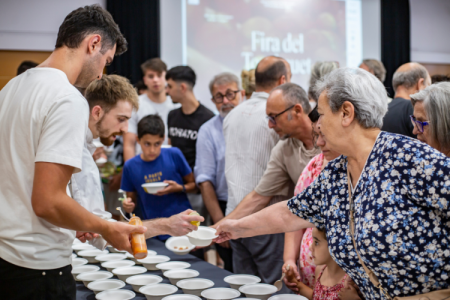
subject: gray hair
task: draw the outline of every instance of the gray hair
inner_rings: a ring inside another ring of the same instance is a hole
[[[415,66],[410,69],[406,71],[396,71],[393,76],[392,83],[394,90],[395,91],[399,86],[403,86],[406,88],[411,88],[422,78],[427,81],[428,76],[428,72],[426,68],[420,64],[416,63],[414,63]]]
[[[282,91],[282,95],[287,107],[299,104],[301,105],[305,113],[308,114],[311,110],[311,106],[307,95],[305,90],[300,86],[294,83],[285,83],[273,89],[272,92],[278,90]]]
[[[385,82],[384,81],[386,77],[386,70],[383,63],[381,61],[374,59],[364,59],[362,63],[367,66],[381,82]]]
[[[410,96],[413,106],[418,102],[423,102],[424,108],[428,118],[429,126],[430,136],[440,147],[439,151],[446,151],[450,150],[450,117],[449,113],[450,109],[450,82],[443,82],[434,84],[419,92]]]
[[[372,74],[362,69],[356,68],[343,68],[332,71],[321,80],[316,83],[316,90],[319,95],[325,91],[332,112],[337,112],[345,101],[349,101],[354,107],[356,119],[363,128],[381,128],[383,123],[383,118],[387,111],[388,106],[386,89],[380,81]]]
[[[226,72],[217,75],[210,81],[209,86],[209,88],[212,95],[213,93],[213,89],[214,85],[221,85],[235,83],[238,89],[242,91],[242,88],[241,83],[238,77],[232,73]]]
[[[324,76],[334,70],[339,68],[339,63],[334,61],[326,61],[324,62],[316,62],[313,66],[311,70],[311,75],[309,83],[308,97],[315,100],[316,102],[318,101],[318,97],[319,95],[315,93],[314,88],[318,80],[322,79]]]

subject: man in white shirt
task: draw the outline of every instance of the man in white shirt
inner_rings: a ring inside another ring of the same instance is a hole
[[[144,117],[151,114],[158,114],[163,120],[165,127],[166,137],[163,144],[168,145],[167,132],[168,132],[167,123],[168,115],[170,111],[181,106],[178,104],[174,104],[171,98],[166,95],[166,79],[167,65],[159,58],[155,58],[145,61],[141,66],[143,74],[143,83],[147,86],[147,90],[143,94],[139,96],[139,109],[133,113],[129,123],[128,131],[124,136],[124,160],[126,161],[141,153],[141,149],[137,141],[137,123]]]
[[[278,134],[267,126],[266,113],[266,104],[270,91],[276,87],[290,81],[291,73],[289,64],[282,58],[270,56],[261,60],[255,71],[256,89],[251,98],[233,109],[224,120],[223,128],[226,146],[225,159],[225,172],[228,188],[228,200],[226,214],[230,214],[244,198],[248,194],[255,189],[263,175],[268,164],[271,152],[279,140]],[[252,274],[261,277],[262,282],[272,284],[281,277],[281,268],[283,264],[283,254],[284,234],[274,234],[234,240],[230,242],[233,253],[233,271],[238,274]]]
[[[80,8],[70,13],[59,28],[55,49],[48,59],[38,67],[27,71],[9,82],[0,93],[0,139],[2,147],[0,154],[0,220],[0,296],[5,299],[76,299],[75,283],[71,273],[71,247],[75,233],[69,230],[98,233],[116,248],[131,251],[129,237],[132,232],[145,232],[145,228],[121,223],[108,222],[90,213],[67,195],[66,189],[72,174],[80,171],[82,164],[82,152],[87,130],[89,109],[86,100],[74,86],[84,88],[96,78],[101,78],[105,65],[111,63],[115,54],[126,52],[126,41],[109,13],[97,5]]]

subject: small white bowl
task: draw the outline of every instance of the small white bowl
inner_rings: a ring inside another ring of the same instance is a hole
[[[133,255],[127,252],[128,253],[125,253],[127,256],[128,257],[132,260],[137,264],[141,264]],[[146,258],[150,256],[156,256],[157,254],[157,252],[152,250],[147,250],[147,254],[148,253]]]
[[[114,261],[123,260],[124,260],[128,257],[124,254],[116,253],[109,253],[107,254],[102,254],[95,257],[96,260],[100,262]]]
[[[93,246],[89,244],[83,243],[79,242],[81,243],[74,244],[73,243],[72,248],[77,254],[81,251],[88,250],[93,250],[97,249]]]
[[[79,281],[83,281],[84,285],[87,287],[90,282],[98,280],[104,280],[113,277],[113,275],[111,272],[105,271],[93,271],[95,272],[90,272],[80,273],[77,277],[77,278]]]
[[[77,257],[77,258],[72,259],[72,267],[76,267],[80,266],[85,265],[89,262],[88,261],[87,259]]]
[[[145,192],[151,194],[155,194],[159,191],[164,189],[164,188],[168,186],[168,183],[160,182],[155,182],[151,183],[146,183],[141,185]]]
[[[198,278],[195,278],[191,279],[185,279],[178,281],[177,286],[183,290],[184,294],[189,294],[199,296],[201,296],[202,291],[212,288],[214,286],[214,282],[210,280],[206,279]]]
[[[71,256],[72,259],[76,258],[78,256],[74,253],[72,253]]]
[[[187,234],[189,241],[193,245],[202,247],[209,246],[212,242],[212,240],[218,237],[216,234],[216,229],[204,226],[199,226],[198,229]]]
[[[236,298],[240,296],[240,292],[234,289],[228,288],[210,288],[212,289],[203,290],[205,291],[201,292],[201,296],[209,300],[228,300]]]
[[[96,294],[97,294],[103,291],[110,290],[117,290],[124,287],[126,285],[123,281],[115,279],[107,279],[105,280],[99,280],[93,281],[88,284],[87,288],[91,290]]]
[[[117,268],[124,267],[130,267],[135,265],[135,262],[134,262],[130,260],[120,260],[116,261],[111,261],[103,262],[101,265],[102,267],[107,269],[108,271],[112,272],[112,270]]]
[[[259,277],[252,275],[240,274],[236,274],[234,275],[230,275],[224,278],[224,281],[229,284],[231,288],[238,290],[242,286],[246,284],[252,284],[261,282],[261,280]]]
[[[176,286],[168,284],[159,283],[157,284],[153,284],[144,286],[139,289],[139,292],[145,295],[147,299],[148,300],[161,300],[167,296],[171,295],[178,291],[178,289]]]
[[[113,269],[112,273],[117,276],[121,280],[126,281],[126,279],[134,275],[137,275],[142,274],[147,272],[147,269],[143,267],[136,266],[133,266],[129,267],[122,267],[114,269]]]
[[[169,261],[171,262],[167,262],[161,263],[156,265],[156,268],[161,269],[159,270],[165,271],[177,269],[186,269],[190,267],[191,266],[189,263],[181,261]]]
[[[167,241],[166,239],[165,245],[167,249],[179,255],[183,255],[187,254],[195,248],[196,247],[189,242],[189,238],[185,236],[180,236],[182,237],[170,237]]]
[[[109,290],[101,292],[96,295],[96,299],[99,300],[127,300],[135,298],[136,294],[133,292],[129,290],[122,290],[118,289],[120,290]]]
[[[278,294],[269,298],[268,300],[308,300],[308,298],[299,295],[291,294]],[[250,298],[246,298],[244,299],[248,299]]]
[[[82,242],[77,238],[76,237],[73,241],[73,245],[77,244],[81,244]]]
[[[131,285],[134,291],[139,292],[139,289],[144,286],[148,285],[157,284],[163,281],[163,280],[160,276],[147,274],[145,275],[135,275],[128,278],[127,277],[126,283]]]
[[[194,295],[178,294],[174,294],[176,295],[171,295],[164,298],[161,300],[201,300],[201,298]]]
[[[178,281],[185,279],[194,278],[199,276],[199,272],[195,270],[189,269],[173,269],[171,270],[166,271],[162,274],[167,278],[169,278],[170,282],[174,285],[176,285]]]
[[[100,269],[100,267],[93,265],[80,265],[82,266],[74,267],[73,268],[71,272],[75,280],[78,281],[77,276],[82,273],[99,271]]]
[[[78,255],[88,260],[89,263],[96,263],[100,262],[94,258],[102,254],[108,254],[108,251],[106,250],[101,251],[101,250],[96,249],[94,250],[85,250],[78,252]]]
[[[148,270],[153,270],[151,271],[159,270],[156,266],[157,264],[170,261],[170,259],[168,256],[160,255],[157,255],[153,256],[147,256],[146,258],[138,260],[137,261],[144,266]]]
[[[263,300],[268,300],[272,294],[276,293],[278,291],[276,287],[273,285],[262,283],[255,283],[253,284],[247,284],[240,287],[239,290],[242,293],[246,295],[246,297],[253,298],[255,298]]]

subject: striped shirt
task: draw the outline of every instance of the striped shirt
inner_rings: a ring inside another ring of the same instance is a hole
[[[264,92],[254,92],[251,98],[233,109],[224,120],[224,124],[223,128],[226,146],[225,159],[225,174],[228,186],[228,201],[226,213],[227,215],[233,211],[246,195],[253,191],[258,184],[266,169],[272,149],[277,143],[279,138],[275,131],[269,128],[266,118],[266,104],[269,94]]]

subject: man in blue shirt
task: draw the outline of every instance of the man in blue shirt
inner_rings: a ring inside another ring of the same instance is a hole
[[[196,182],[200,188],[205,205],[212,219],[213,223],[219,222],[224,216],[226,208],[228,196],[228,189],[225,174],[225,143],[222,126],[223,126],[223,120],[230,111],[242,101],[245,92],[242,88],[238,77],[231,73],[221,73],[213,78],[209,86],[212,96],[212,100],[216,106],[219,114],[208,121],[201,126],[198,133],[196,149],[196,163],[194,171]],[[224,263],[224,268],[232,272],[232,252],[228,242],[216,245],[217,250]]]
[[[123,206],[125,210],[130,213],[134,210],[136,204],[139,200],[139,207],[141,207],[142,219],[166,218],[192,208],[185,193],[195,190],[194,175],[182,153],[177,147],[160,149],[164,141],[165,133],[165,125],[161,118],[157,115],[148,115],[139,122],[137,130],[138,134],[138,142],[142,148],[142,153],[127,161],[124,166],[121,187],[133,201],[125,200]],[[168,183],[168,186],[155,194],[148,194],[142,187],[142,183],[163,182]],[[165,235],[156,237],[160,240],[165,241],[169,236]]]

